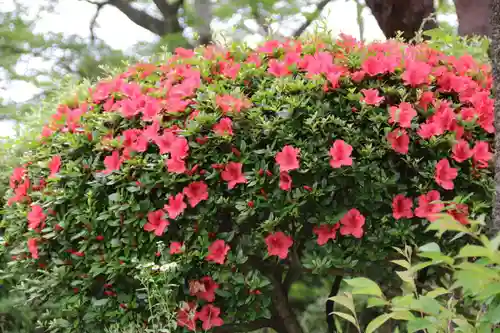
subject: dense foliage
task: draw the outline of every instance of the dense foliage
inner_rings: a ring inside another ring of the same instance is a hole
[[[476,63],[470,56],[451,57],[422,44],[410,46],[393,40],[365,45],[345,36],[337,41],[269,41],[254,51],[237,44],[228,50],[211,46],[193,51],[179,48],[165,63],[135,65],[120,75],[98,83],[83,97],[61,104],[41,134],[39,145],[28,154],[25,164],[13,170],[3,224],[6,228],[3,252],[8,261],[5,277],[14,292],[21,290],[38,314],[39,325],[53,331],[97,332],[115,322],[152,324],[151,319],[174,311],[178,330],[246,331],[269,326],[280,332],[301,332],[287,298],[292,283],[306,276],[373,271],[391,252],[393,246],[425,242],[424,226],[443,210],[465,225],[468,219],[491,209],[490,145],[493,129],[493,104],[490,95],[491,79],[488,67]],[[169,291],[159,308],[145,288],[137,267],[152,269],[167,278],[154,280],[155,287]]]
[[[363,331],[367,333],[375,332],[383,325],[390,327],[392,332],[416,332],[425,331],[438,333],[457,332],[471,333],[496,331],[500,322],[500,249],[500,234],[490,240],[486,237],[480,225],[485,225],[483,220],[470,220],[472,227],[468,228],[448,215],[444,215],[436,222],[428,226],[428,230],[436,230],[441,234],[448,231],[456,232],[458,237],[466,236],[471,243],[450,254],[443,253],[439,245],[434,242],[421,246],[417,252],[419,258],[415,258],[411,247],[407,246],[398,250],[402,258],[392,262],[399,267],[397,274],[402,283],[402,293],[389,298],[376,283],[366,278],[356,278],[345,281],[352,289],[343,295],[332,298],[348,312],[339,311],[335,314],[356,326],[358,332]],[[363,294],[368,308],[381,308],[386,310],[364,328],[360,327],[354,300],[360,297]],[[434,278],[428,278],[423,285],[417,278],[419,272],[427,268]]]

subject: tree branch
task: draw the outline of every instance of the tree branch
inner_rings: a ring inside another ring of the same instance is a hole
[[[259,319],[247,323],[227,324],[223,325],[214,329],[214,333],[227,333],[248,332],[252,332],[259,329],[268,327],[272,329],[275,325],[275,322],[271,319]]]
[[[103,2],[105,3],[96,3],[96,11],[91,20],[89,28],[90,32],[90,34],[91,42],[94,43],[96,39],[96,36],[94,30],[97,24],[97,19],[103,7],[109,3],[107,2]]]
[[[326,6],[330,1],[331,0],[322,0],[321,2],[316,5],[316,9],[315,12],[309,15],[308,16],[306,20],[293,34],[294,37],[299,37],[310,25],[314,20],[316,20]]]
[[[283,283],[283,287],[287,295],[289,291],[292,284],[300,278],[302,271],[302,267],[297,249],[293,248],[291,252],[290,268],[287,274]]]
[[[184,0],[168,1],[170,0],[152,0],[161,13],[164,19],[164,23],[163,21],[165,31],[162,35],[173,33],[177,33],[183,31],[179,23],[178,16],[179,9],[184,5]]]
[[[109,0],[107,3],[113,6],[119,10],[129,18],[133,22],[138,25],[155,34],[160,36],[164,35],[169,32],[165,30],[165,22],[154,17],[150,15],[145,12],[140,10],[133,7],[128,0]]]

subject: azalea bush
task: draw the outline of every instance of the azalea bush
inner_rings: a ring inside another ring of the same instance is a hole
[[[270,41],[255,49],[236,44],[227,49],[211,46],[194,50],[177,49],[174,54],[155,63],[140,64],[95,85],[84,95],[60,104],[40,135],[39,143],[11,176],[5,212],[4,277],[16,292],[21,288],[31,306],[39,312],[37,325],[51,332],[92,332],[142,324],[145,330],[174,310],[174,331],[238,332],[270,327],[280,333],[301,333],[302,329],[289,299],[290,289],[300,279],[371,272],[383,279],[380,269],[394,247],[428,240],[423,230],[443,211],[464,225],[469,223],[468,217],[489,212],[492,189],[490,166],[493,125],[493,102],[490,95],[491,79],[489,67],[475,62],[470,56],[450,57],[423,44],[409,45],[394,40],[366,45],[344,36],[338,40]],[[155,290],[168,289],[168,296],[161,301],[147,293],[135,269],[143,261],[175,266],[166,279],[155,279]]]
[[[459,237],[466,237],[471,242],[452,254],[442,252],[440,246],[434,242],[423,245],[414,253],[413,247],[407,246],[403,249],[397,249],[402,259],[392,261],[398,268],[397,274],[401,282],[401,293],[389,298],[374,281],[362,277],[346,280],[350,290],[341,295],[332,298],[339,305],[335,315],[351,324],[360,332],[376,332],[383,325],[391,328],[392,332],[419,332],[423,331],[444,333],[453,332],[473,333],[478,332],[494,332],[500,323],[500,235],[488,240],[480,226],[485,222],[480,220],[469,220],[471,227],[466,227],[449,215],[443,215],[427,229],[439,231],[437,235],[452,231]],[[370,322],[365,328],[360,325],[356,312],[355,301],[364,296],[366,307],[384,310],[381,314]],[[422,284],[418,279],[418,272],[428,268],[432,277]]]

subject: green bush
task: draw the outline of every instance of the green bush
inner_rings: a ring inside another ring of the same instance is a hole
[[[490,211],[492,180],[488,165],[493,128],[493,105],[490,95],[491,75],[470,57],[451,58],[423,44],[411,46],[395,41],[364,45],[345,37],[336,41],[269,41],[255,51],[237,44],[226,50],[212,47],[189,50],[179,49],[164,62],[137,65],[114,77],[100,82],[79,100],[62,104],[44,129],[40,143],[26,157],[25,164],[13,171],[3,223],[6,227],[4,254],[6,262],[5,279],[12,281],[14,291],[21,288],[33,309],[38,310],[38,325],[53,332],[94,332],[122,325],[160,325],[176,314],[178,330],[250,331],[260,327],[271,327],[280,333],[301,331],[288,299],[290,288],[295,281],[312,275],[327,276],[332,269],[350,273],[377,270],[396,246],[424,242],[430,237],[421,231],[443,210],[466,225],[471,217]],[[168,297],[151,296],[137,267],[155,268],[154,290],[168,290]]]
[[[345,281],[352,289],[344,295],[333,297],[336,302],[349,310],[349,314],[342,311],[334,312],[337,316],[351,322],[358,330],[368,333],[375,332],[383,325],[391,324],[391,331],[416,332],[421,331],[442,333],[453,332],[473,333],[480,332],[494,332],[500,323],[500,235],[489,240],[477,227],[485,222],[473,221],[473,228],[467,228],[448,215],[445,215],[427,228],[431,230],[436,230],[441,234],[447,231],[458,233],[458,237],[467,237],[471,242],[452,255],[442,253],[438,243],[432,242],[420,247],[417,254],[420,259],[415,263],[412,248],[408,246],[398,250],[403,259],[392,261],[402,269],[397,274],[402,283],[401,294],[388,298],[376,283],[366,278],[356,278]],[[355,310],[354,295],[364,295],[368,308],[381,308],[386,310],[367,325],[366,329],[361,329]],[[418,271],[428,270],[429,278],[422,282],[417,279]]]

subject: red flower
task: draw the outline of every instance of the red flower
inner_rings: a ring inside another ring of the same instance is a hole
[[[180,327],[184,327],[189,330],[191,331],[195,331],[196,329],[196,311],[197,305],[193,302],[189,302],[191,303],[183,303],[177,313],[177,325]]]
[[[165,213],[162,209],[151,212],[148,213],[148,221],[144,226],[144,230],[150,232],[154,231],[155,235],[158,236],[162,236],[165,230],[168,226],[170,224],[168,220],[164,219],[163,217]]]
[[[120,157],[119,152],[115,150],[110,156],[105,157],[104,162],[104,164],[106,168],[103,172],[105,174],[109,174],[114,171],[119,170],[122,162],[122,160]]]
[[[34,230],[40,227],[41,224],[45,221],[46,217],[47,216],[43,213],[43,209],[41,206],[37,205],[33,205],[32,207],[31,205],[31,211],[27,214],[29,225],[28,223],[28,228]]]
[[[330,149],[329,153],[331,157],[330,164],[332,168],[339,168],[342,166],[351,166],[353,161],[352,160],[351,155],[353,148],[342,140],[336,140],[333,145]]]
[[[458,169],[450,167],[449,161],[446,159],[442,159],[436,164],[435,171],[435,180],[438,185],[447,190],[452,190],[454,187],[453,180],[458,176]]]
[[[340,229],[340,235],[352,235],[357,238],[361,238],[364,232],[363,230],[363,226],[365,223],[365,218],[358,210],[353,208],[344,215],[340,221],[341,226]]]
[[[174,219],[178,216],[183,213],[183,212],[187,206],[183,200],[184,198],[184,194],[182,193],[178,193],[178,194],[174,196],[172,194],[169,198],[168,204],[165,205],[164,208],[168,213],[168,214],[171,219]]]
[[[436,202],[440,200],[440,196],[439,191],[433,190],[425,194],[421,195],[418,199],[419,203],[419,207],[415,208],[415,215],[422,218],[425,218],[432,222],[436,220],[437,216],[436,214],[440,213],[444,207],[444,203]]]
[[[183,252],[182,249],[183,244],[179,242],[171,242],[170,245],[169,253],[172,255],[175,254],[179,254]]]
[[[289,172],[281,172],[280,175],[280,180],[279,185],[280,189],[284,190],[285,191],[289,191],[292,187],[292,181],[291,176],[287,173]]]
[[[392,204],[393,213],[393,217],[398,220],[398,219],[405,218],[412,218],[413,214],[412,209],[413,203],[411,198],[408,198],[401,194],[399,194],[394,197]]]
[[[406,69],[402,76],[403,81],[404,80],[405,84],[409,85],[413,87],[419,86],[419,85],[428,83],[429,79],[430,73],[431,75],[432,67],[426,63],[421,61],[415,61],[407,60]]]
[[[214,327],[218,327],[223,325],[223,321],[220,317],[220,308],[216,307],[211,304],[205,304],[202,308],[197,314],[197,318],[203,322],[202,325],[203,330],[207,331]]]
[[[313,231],[317,236],[318,237],[317,241],[318,245],[323,245],[327,243],[329,239],[335,240],[337,231],[339,229],[340,225],[341,224],[337,223],[333,225],[323,224],[318,227],[313,227]]]
[[[268,72],[272,74],[277,77],[281,77],[290,74],[290,72],[286,63],[277,61],[276,59],[272,59],[269,61],[269,65]]]
[[[481,168],[486,168],[488,165],[488,161],[492,159],[492,154],[489,150],[489,146],[487,142],[483,141],[478,141],[480,142],[477,142],[473,149],[473,155],[472,157],[474,161],[478,163]]]
[[[409,137],[406,131],[406,130],[398,128],[389,133],[388,133],[387,137],[388,141],[391,145],[392,149],[398,153],[402,154],[406,154],[408,153],[409,145]]]
[[[165,159],[165,164],[167,167],[167,171],[170,172],[180,174],[185,172],[186,171],[186,167],[185,162],[184,160],[178,157],[173,157],[166,160]]]
[[[28,248],[31,254],[33,259],[38,259],[39,257],[38,249],[37,244],[37,239],[33,238],[29,238],[27,242],[28,246]]]
[[[413,108],[410,103],[403,102],[396,106],[391,106],[389,110],[390,116],[389,123],[393,124],[394,123],[399,123],[400,127],[407,128],[411,127],[411,122],[413,118],[418,114]]]
[[[369,105],[373,105],[378,106],[384,99],[384,97],[379,96],[379,91],[376,89],[362,89],[361,92],[362,92],[364,96],[359,101],[364,102]]]
[[[206,183],[202,181],[197,181],[191,183],[183,189],[183,193],[185,194],[188,199],[190,206],[194,208],[197,205],[202,201],[208,199],[208,187]]]
[[[465,204],[456,204],[455,203],[454,208],[447,210],[448,214],[452,216],[455,220],[459,222],[463,225],[467,225],[470,224],[468,217],[469,214],[468,210],[468,206]]]
[[[213,129],[216,134],[220,136],[228,135],[232,136],[233,134],[232,125],[232,121],[229,117],[224,117],[218,123],[213,126]]]
[[[460,140],[453,146],[452,151],[452,158],[459,163],[464,161],[472,157],[473,153],[473,151],[471,150],[468,142],[464,140]]]
[[[61,157],[57,155],[52,158],[48,165],[50,170],[50,174],[49,177],[52,177],[59,172],[61,164]]]
[[[104,240],[104,236],[102,235],[98,235],[97,237],[96,235],[96,240],[99,241],[103,241]]]
[[[190,295],[195,296],[199,298],[208,302],[213,302],[215,299],[215,290],[219,288],[219,284],[217,284],[210,276],[205,276],[198,281],[194,280],[189,282]]]
[[[434,122],[428,122],[420,125],[419,130],[418,128],[417,133],[421,138],[426,139],[428,139],[432,137],[432,136],[436,136],[442,134],[444,130],[442,129],[438,123]]]
[[[282,150],[282,151],[277,153],[275,158],[277,163],[280,167],[280,172],[285,172],[297,169],[299,168],[299,161],[297,157],[300,151],[300,149],[294,147],[289,145],[285,145]]]
[[[154,141],[159,148],[160,155],[161,154],[165,154],[170,152],[173,146],[176,139],[177,139],[174,133],[170,131],[165,131],[162,136],[156,135],[153,139]]]
[[[238,184],[243,183],[247,183],[247,180],[242,172],[242,164],[237,162],[229,162],[225,167],[224,171],[222,171],[221,175],[223,180],[227,182],[228,182],[228,189],[232,189]]]
[[[211,261],[222,265],[225,261],[227,254],[230,250],[230,246],[226,244],[223,240],[215,240],[208,248],[209,253],[208,254],[205,258],[207,261]]]
[[[292,246],[293,242],[292,238],[286,235],[282,232],[276,232],[269,235],[265,238],[265,242],[267,246],[268,251],[268,255],[271,256],[275,255],[284,260],[288,255],[289,248]]]

